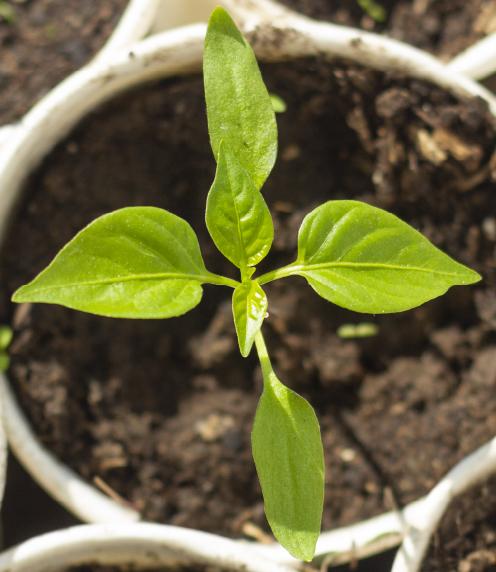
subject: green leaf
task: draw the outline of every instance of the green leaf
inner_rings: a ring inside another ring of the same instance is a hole
[[[11,328],[9,326],[3,325],[4,326],[0,326],[0,351],[2,350],[6,350],[10,345],[12,341],[13,337],[13,332]]]
[[[124,318],[166,318],[180,315],[195,307],[202,298],[202,283],[209,282],[210,276],[204,265],[196,235],[187,222],[169,212],[153,207],[132,207],[122,209],[98,218],[79,233],[62,249],[49,266],[30,283],[20,288],[13,296],[14,302],[41,302],[59,304],[70,308],[104,316]]]
[[[259,285],[254,281],[251,280],[243,283],[234,290],[232,303],[234,320],[241,354],[244,358],[249,355],[256,335],[259,331],[266,315],[268,304],[266,294]]]
[[[215,157],[217,158],[221,141],[225,142],[251,176],[257,188],[260,189],[271,171],[275,162],[277,153],[277,127],[270,97],[264,83],[253,51],[241,34],[231,18],[223,8],[216,8],[211,15],[205,41],[203,66],[208,123],[211,144]]]
[[[261,194],[256,188],[246,170],[240,165],[235,156],[223,143],[220,148],[215,179],[208,194],[206,212],[206,221],[209,232],[218,249],[234,264],[243,270],[255,265],[266,256],[271,246],[274,233],[272,220],[270,212]]]
[[[317,540],[320,532],[324,494],[324,457],[319,425],[314,411],[307,401],[281,383],[272,371],[264,374],[264,390],[257,409],[252,435],[252,450],[263,493],[266,517],[276,538],[294,557],[309,562],[313,557]]]
[[[451,286],[472,284],[480,280],[480,276],[470,269],[458,263],[434,246],[421,234],[392,214],[361,202],[345,201],[330,201],[317,208],[305,217],[299,232],[297,261],[285,273],[302,275],[317,293],[329,301],[353,311],[367,313],[380,313],[401,312],[420,305],[446,292]]]

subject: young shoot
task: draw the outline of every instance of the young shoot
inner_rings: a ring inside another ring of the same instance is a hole
[[[14,8],[8,0],[0,0],[0,24],[3,20],[8,26],[14,24],[16,20],[16,12]]]
[[[286,103],[279,95],[271,93],[270,96],[272,104],[273,109],[276,114],[283,113],[285,113],[287,109],[287,105]]]
[[[1,325],[0,328],[0,373],[6,372],[10,364],[10,358],[8,354],[8,349],[12,341],[13,337],[13,333],[10,327],[5,325]]]
[[[34,280],[15,291],[13,301],[58,304],[81,311],[118,318],[159,319],[180,316],[200,304],[204,284],[232,288],[232,312],[241,355],[246,357],[255,345],[263,374],[264,386],[255,417],[252,435],[252,451],[264,498],[266,516],[276,538],[296,558],[311,561],[320,529],[324,496],[324,457],[318,421],[310,403],[280,382],[273,368],[261,329],[267,315],[268,301],[263,287],[271,281],[299,275],[323,299],[354,312],[377,314],[406,311],[445,293],[451,286],[473,284],[481,277],[436,248],[425,237],[392,214],[355,200],[332,200],[321,205],[306,216],[299,231],[296,260],[285,266],[255,277],[256,265],[269,254],[274,234],[273,221],[261,190],[275,163],[277,152],[277,129],[273,103],[263,81],[254,53],[225,10],[218,8],[211,14],[204,49],[204,82],[210,142],[217,165],[216,174],[206,200],[206,225],[216,247],[239,271],[239,280],[215,274],[206,269],[196,234],[188,222],[167,211],[149,206],[124,208],[98,218],[78,233]]]
[[[379,330],[378,326],[376,324],[368,322],[364,322],[357,324],[344,324],[339,327],[337,331],[338,338],[347,339],[355,339],[373,337],[377,335]]]
[[[387,18],[387,13],[384,7],[379,3],[374,0],[357,0],[357,2],[363,11],[373,20],[377,23],[384,23]]]

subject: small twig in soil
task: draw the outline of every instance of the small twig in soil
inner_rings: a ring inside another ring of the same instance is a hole
[[[251,522],[245,522],[242,527],[242,533],[246,536],[254,539],[263,544],[273,544],[274,540],[271,536],[266,533],[258,526]]]
[[[99,476],[95,476],[93,479],[94,484],[105,494],[113,500],[121,505],[131,508],[134,508],[132,503],[124,498],[111,487]]]

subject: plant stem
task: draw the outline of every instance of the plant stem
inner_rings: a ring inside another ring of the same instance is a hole
[[[209,273],[206,277],[206,283],[217,285],[227,286],[236,289],[240,284],[240,282],[230,278],[212,273]]]
[[[293,275],[296,267],[296,263],[293,263],[283,267],[266,273],[256,279],[260,286],[275,280]]]
[[[255,344],[258,356],[262,371],[264,382],[268,382],[270,378],[274,373],[271,362],[265,342],[263,335],[260,330],[255,337]]]

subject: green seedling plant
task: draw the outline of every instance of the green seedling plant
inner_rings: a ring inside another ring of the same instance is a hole
[[[0,0],[0,24],[3,20],[8,25],[14,24],[16,19],[16,12],[14,8],[8,0]]]
[[[387,13],[384,7],[379,3],[374,0],[357,0],[358,4],[363,11],[378,24],[386,22],[387,17]]]
[[[373,323],[367,322],[356,324],[344,324],[338,328],[337,333],[338,337],[345,339],[354,339],[374,337],[378,334],[379,329],[377,325]]]
[[[270,93],[270,96],[273,109],[276,114],[285,113],[287,109],[287,105],[286,103],[279,95]]]
[[[239,271],[239,280],[210,272],[205,266],[196,234],[188,222],[167,211],[148,206],[124,208],[100,217],[78,233],[34,280],[15,291],[13,301],[58,304],[81,311],[114,318],[160,319],[180,316],[200,304],[204,284],[232,288],[232,311],[240,352],[246,358],[254,345],[261,365],[264,384],[252,431],[252,451],[262,490],[266,516],[276,538],[292,555],[307,562],[313,557],[320,530],[324,496],[324,456],[318,420],[309,402],[280,382],[272,366],[261,328],[269,310],[264,285],[289,276],[301,276],[320,297],[351,311],[374,314],[406,311],[445,293],[450,286],[476,283],[481,277],[436,248],[425,237],[392,214],[355,200],[332,200],[321,205],[306,216],[299,231],[296,261],[256,277],[256,267],[270,251],[274,235],[273,221],[261,190],[275,163],[277,152],[277,127],[273,105],[252,50],[228,14],[219,7],[211,14],[204,49],[204,82],[210,140],[217,171],[206,201],[206,225],[216,247]]]
[[[0,328],[0,373],[6,372],[9,367],[10,363],[10,358],[8,353],[8,349],[12,341],[13,337],[13,333],[10,327],[5,325],[1,325]]]

